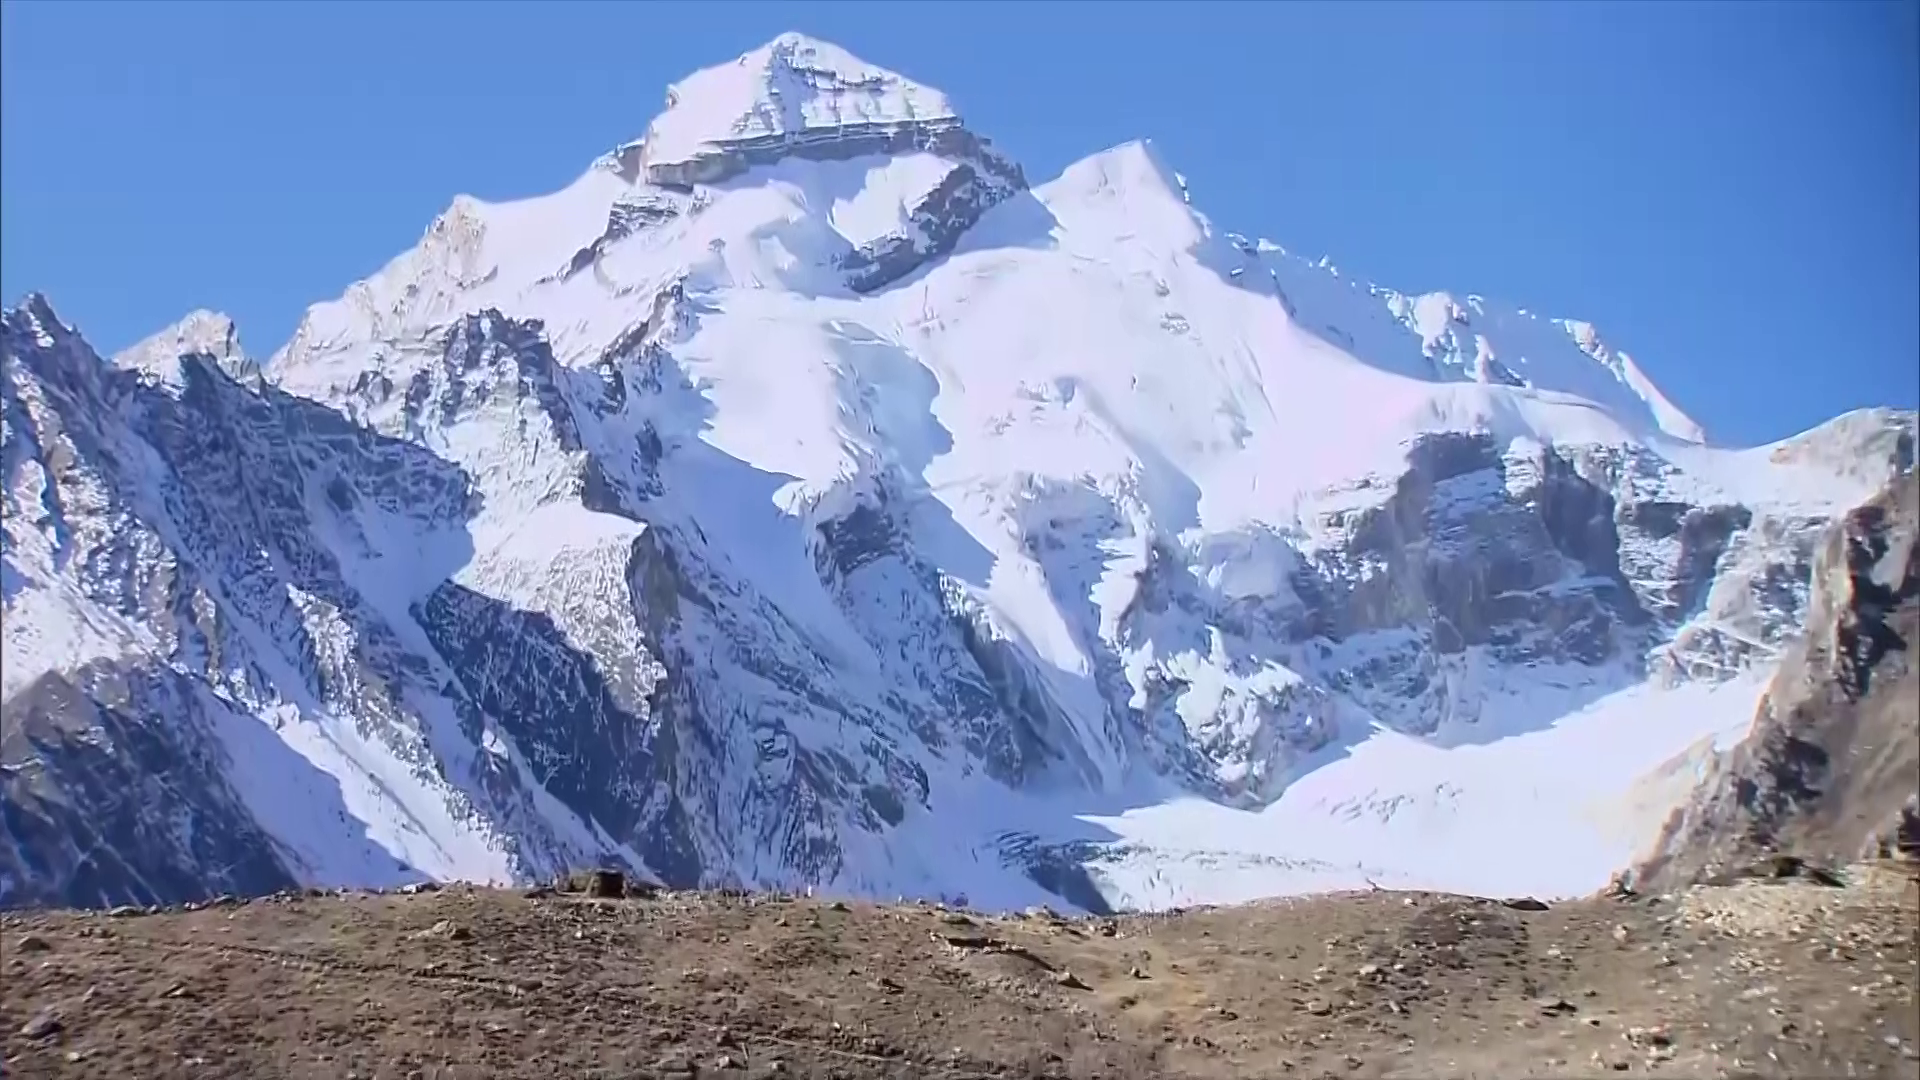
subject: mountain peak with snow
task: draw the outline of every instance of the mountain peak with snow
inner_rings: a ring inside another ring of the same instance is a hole
[[[201,309],[192,312],[175,323],[116,354],[113,358],[115,365],[124,368],[147,368],[159,357],[169,360],[181,354],[206,354],[224,358],[241,354],[236,325],[229,315]]]
[[[123,370],[140,372],[166,383],[176,383],[180,376],[179,360],[185,356],[203,355],[211,357],[224,370],[236,376],[252,374],[256,368],[242,350],[234,320],[222,313],[201,309],[192,312],[172,325],[115,354],[112,358],[113,365]]]
[[[51,336],[54,330],[64,329],[64,325],[54,312],[48,299],[45,294],[37,291],[25,295],[14,310],[19,318],[34,328],[34,334],[43,340]]]
[[[653,119],[642,141],[645,161],[652,176],[705,178],[699,165],[744,150],[834,142],[849,136],[897,135],[957,128],[961,120],[944,93],[862,60],[841,47],[791,31],[726,63],[700,70],[668,87],[666,110]]]

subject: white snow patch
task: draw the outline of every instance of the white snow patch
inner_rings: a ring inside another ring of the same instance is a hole
[[[29,585],[8,596],[0,626],[0,641],[4,641],[4,657],[0,664],[0,699],[9,698],[44,675],[73,671],[89,663],[153,655],[158,647],[146,630],[119,617],[96,604],[68,596],[63,585]],[[11,563],[0,569],[8,577],[19,572]]]
[[[1666,692],[1642,685],[1610,696],[1542,730],[1485,744],[1441,749],[1402,734],[1378,730],[1337,759],[1301,777],[1270,807],[1249,813],[1191,797],[1086,820],[1120,835],[1124,857],[1098,867],[1116,905],[1146,908],[1213,903],[1358,886],[1370,878],[1380,884],[1493,896],[1569,897],[1593,892],[1646,848],[1668,810],[1691,789],[1667,790],[1672,802],[1627,816],[1623,801],[1642,779],[1701,738],[1727,738],[1750,719],[1765,678],[1756,673],[1718,685],[1691,684]]]
[[[909,224],[911,210],[953,170],[954,164],[947,159],[928,153],[914,153],[901,156],[859,159],[851,164],[864,174],[848,193],[834,196],[828,211],[828,219],[836,230],[852,244],[859,245],[896,232]]]

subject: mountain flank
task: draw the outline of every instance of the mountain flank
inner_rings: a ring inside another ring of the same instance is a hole
[[[1776,856],[1830,865],[1874,855],[1920,859],[1920,505],[1920,482],[1910,470],[1830,527],[1815,556],[1806,626],[1800,638],[1788,648],[1762,699],[1750,734],[1714,763],[1699,791],[1669,818],[1654,854],[1635,870],[1639,888],[1661,888],[1722,875]]]

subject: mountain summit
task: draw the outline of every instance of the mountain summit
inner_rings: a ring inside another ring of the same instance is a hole
[[[683,164],[744,144],[825,141],[856,133],[892,132],[911,127],[933,130],[959,125],[959,118],[943,94],[860,60],[839,47],[798,33],[787,33],[727,64],[704,69],[668,88],[667,109],[653,120],[644,138],[648,160],[656,165]]]
[[[1913,415],[1862,411],[1770,448],[1720,449],[1595,329],[1446,293],[1409,297],[1213,226],[1150,143],[1113,147],[1037,185],[931,91],[795,34],[678,83],[648,133],[551,194],[496,204],[458,195],[411,249],[307,313],[290,341],[256,369],[219,318],[197,317],[108,364],[38,299],[6,313],[0,332],[5,590],[0,903],[135,904],[284,885],[524,880],[593,861],[668,881],[967,898],[978,906],[1151,907],[1384,882],[1545,893],[1595,888],[1650,840],[1671,803],[1635,804],[1638,778],[1698,740],[1737,731],[1800,619],[1822,530],[1913,462]]]

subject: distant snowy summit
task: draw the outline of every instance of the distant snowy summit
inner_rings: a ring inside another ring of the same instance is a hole
[[[666,111],[654,119],[646,134],[649,161],[658,165],[684,163],[746,143],[773,141],[795,143],[834,138],[848,131],[922,129],[959,126],[961,120],[944,94],[858,59],[840,47],[795,33],[787,33],[727,64],[704,69],[669,87]]]
[[[994,206],[1029,188],[1023,170],[967,126],[947,94],[855,56],[838,45],[789,31],[725,64],[703,69],[668,87],[665,110],[653,119],[644,136],[602,161],[629,181],[682,191],[713,184],[786,160],[841,161],[872,156],[932,155],[945,163],[936,183],[923,183],[897,229],[864,240],[842,264],[854,289],[865,293],[900,280],[932,257],[945,254]],[[1608,406],[1630,394],[1665,435],[1687,442],[1706,443],[1704,428],[1668,400],[1627,354],[1609,350],[1591,324],[1577,320],[1541,319],[1527,312],[1489,311],[1478,296],[1464,306],[1446,292],[1407,297],[1380,287],[1362,286],[1418,337],[1436,378],[1573,392]],[[1190,210],[1184,179],[1159,159],[1150,142],[1143,139],[1101,155],[1101,160],[1150,162],[1153,183],[1129,182],[1128,189],[1177,191],[1185,213],[1207,230],[1204,216]],[[1532,333],[1526,326],[1489,336],[1485,323],[1539,323],[1556,337],[1568,337],[1593,364],[1570,367],[1556,357],[1566,342],[1502,357],[1492,342]],[[1285,254],[1278,246],[1265,241],[1256,246],[1263,255]]]
[[[913,148],[935,150],[976,142],[962,136],[962,121],[944,94],[862,60],[835,45],[790,31],[726,64],[704,69],[668,87],[666,109],[653,120],[642,139],[623,148],[619,157],[628,169],[643,170],[647,181],[671,187],[716,182],[755,166],[790,155],[832,160]]]
[[[208,356],[235,378],[258,376],[258,369],[246,356],[240,345],[237,328],[229,315],[199,309],[169,327],[114,355],[113,362],[119,368],[140,373],[159,382],[173,384],[180,380],[180,360],[187,356]]]
[[[945,254],[988,210],[1029,187],[1020,167],[966,128],[944,94],[859,59],[838,46],[790,31],[726,64],[701,70],[668,88],[665,110],[651,122],[644,137],[602,161],[625,179],[675,191],[721,183],[753,169],[792,159],[825,162],[880,156],[918,159],[932,167],[915,169],[915,185],[896,215],[896,226],[855,240],[858,247],[840,261],[850,287],[869,292],[898,280],[934,256]]]

